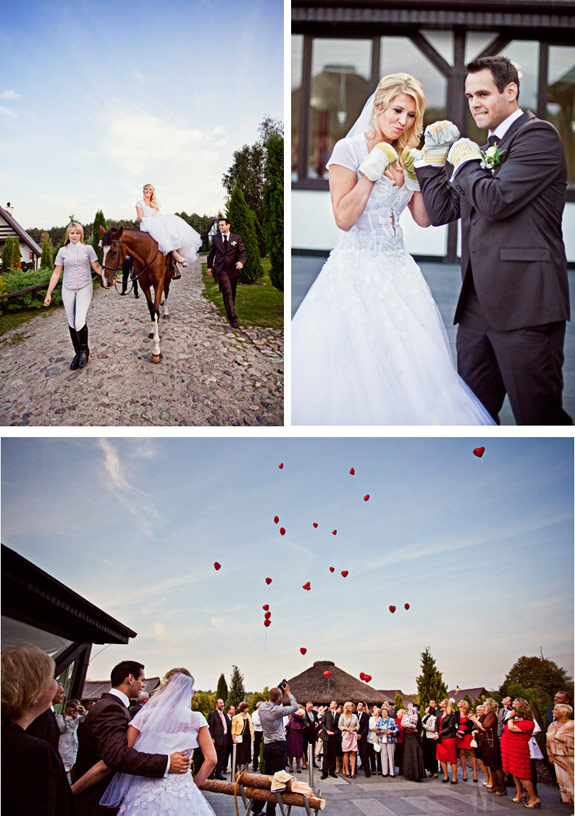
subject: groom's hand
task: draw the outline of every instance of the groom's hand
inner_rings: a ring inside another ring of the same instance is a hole
[[[405,147],[400,158],[405,171],[405,185],[407,189],[415,191],[420,191],[420,187],[415,170],[415,162],[423,157],[423,152],[414,148]]]
[[[189,771],[190,763],[190,759],[186,756],[185,752],[177,752],[170,755],[169,773],[185,773]]]
[[[454,172],[457,171],[462,164],[470,160],[481,160],[482,156],[478,145],[474,142],[467,138],[462,138],[454,143],[449,151],[447,159],[454,168]]]
[[[441,120],[430,125],[425,129],[424,138],[424,150],[421,159],[428,165],[439,167],[444,167],[450,147],[460,136],[457,126],[448,120]]]
[[[396,152],[392,146],[385,142],[381,142],[374,147],[359,167],[359,172],[366,176],[371,181],[376,182],[382,177],[387,167],[397,161],[398,157]]]

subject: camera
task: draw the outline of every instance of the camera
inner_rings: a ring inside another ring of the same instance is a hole
[[[279,688],[283,691],[284,691],[287,684],[287,680],[285,678],[278,684],[278,688]]]

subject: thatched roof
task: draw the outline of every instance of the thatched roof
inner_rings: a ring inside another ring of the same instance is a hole
[[[81,698],[84,701],[97,701],[105,693],[109,692],[111,688],[111,682],[109,681],[87,681],[85,682]],[[154,677],[152,678],[148,678],[144,681],[142,690],[150,694],[160,682],[160,677]]]
[[[310,699],[315,704],[328,704],[332,700],[342,703],[349,701],[356,703],[362,701],[370,705],[379,705],[386,699],[394,700],[395,691],[392,698],[382,697],[382,692],[363,682],[354,676],[337,667],[332,661],[316,661],[310,668],[288,680],[291,691],[298,701],[303,704]],[[328,679],[324,675],[324,671],[330,671],[331,675]]]

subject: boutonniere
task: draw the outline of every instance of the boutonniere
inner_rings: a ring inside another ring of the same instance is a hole
[[[501,165],[502,161],[502,157],[506,149],[500,149],[497,142],[495,142],[485,151],[481,151],[482,161],[481,159],[480,167],[489,171],[493,174],[496,167]]]
[[[231,244],[231,246],[237,246],[237,242],[236,241],[232,241]]]

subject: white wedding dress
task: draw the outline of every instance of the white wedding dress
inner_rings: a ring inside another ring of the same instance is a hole
[[[479,425],[495,424],[489,414],[456,372],[441,315],[420,269],[405,249],[399,219],[413,193],[404,186],[398,187],[385,176],[375,184],[363,214],[348,232],[341,231],[336,245],[293,319],[292,328],[292,423],[315,425]],[[365,136],[360,134],[336,143],[329,165],[338,164],[356,171],[368,152]]]
[[[174,214],[166,214],[160,213],[145,204],[144,200],[139,200],[136,206],[142,209],[143,219],[140,223],[140,230],[147,232],[157,241],[161,252],[167,254],[174,250],[179,250],[183,257],[191,264],[197,259],[202,240],[200,235],[180,217]]]
[[[140,776],[133,776],[127,791],[123,797],[118,816],[174,816],[216,816],[214,811],[194,782],[191,772],[182,774],[176,773],[168,774],[162,778],[152,778]],[[153,753],[169,754],[184,750],[190,757],[194,747],[198,747],[197,736],[200,728],[207,725],[205,717],[199,712],[191,711],[188,706],[186,712],[181,714],[185,729],[178,732],[159,733],[154,730],[153,741]],[[136,750],[144,750],[141,746],[146,734],[146,721],[150,705],[146,703],[130,723],[141,732],[134,746]],[[107,791],[99,804],[113,806],[107,799]],[[115,775],[119,777],[126,775]]]

